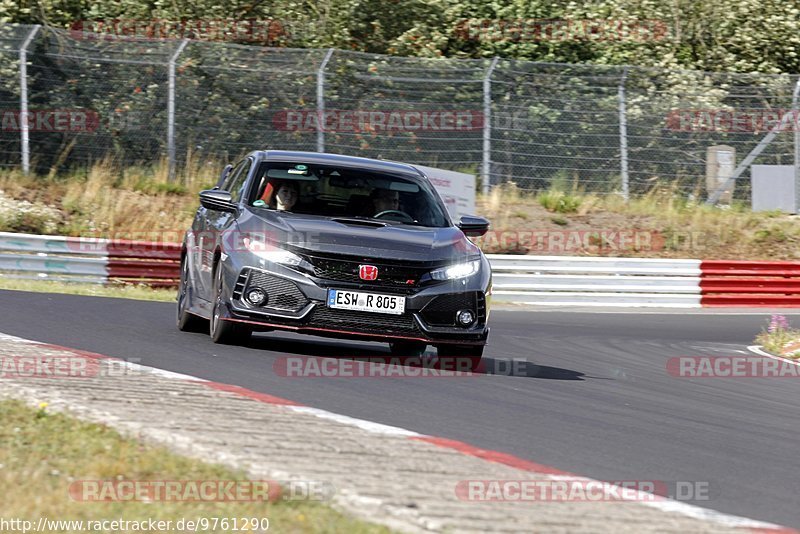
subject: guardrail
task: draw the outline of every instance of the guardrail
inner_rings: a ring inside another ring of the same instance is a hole
[[[744,261],[707,260],[701,263],[702,277],[700,283],[703,306],[755,306],[800,307],[800,263],[792,262]]]
[[[492,265],[494,283],[493,300],[541,305],[584,306],[695,307],[728,306],[751,306],[800,307],[800,263],[790,262],[617,258],[545,256],[487,255]]]
[[[701,307],[700,283],[701,277],[701,260],[691,260],[546,256],[528,256],[489,254],[488,258],[493,269],[493,301],[511,302],[542,305],[581,306]]]
[[[6,278],[31,279],[95,283],[142,283],[156,287],[176,286],[179,276],[180,243],[157,243],[54,236],[45,236],[0,232],[0,270]]]
[[[493,297],[494,301],[559,306],[692,307],[715,306],[757,306],[800,307],[800,262],[724,261],[700,260],[508,255],[490,254],[488,258],[493,269]],[[0,271],[6,277],[96,283],[140,283],[163,287],[176,286],[179,278],[180,244],[32,235],[0,232]]]

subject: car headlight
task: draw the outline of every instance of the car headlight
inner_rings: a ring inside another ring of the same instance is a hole
[[[444,267],[431,271],[430,275],[435,280],[450,280],[464,278],[468,277],[478,272],[480,268],[480,259],[468,262]]]
[[[288,266],[299,266],[304,261],[301,257],[289,251],[246,236],[243,240],[246,249],[258,257],[264,260]]]

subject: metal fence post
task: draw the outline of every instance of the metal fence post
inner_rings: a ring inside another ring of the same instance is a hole
[[[626,203],[629,199],[629,184],[628,161],[627,127],[626,104],[626,81],[628,73],[628,67],[625,67],[618,88],[619,110],[619,125],[620,147],[620,164],[622,188],[622,195]]]
[[[325,69],[334,51],[334,48],[329,48],[317,72],[317,152],[325,152],[324,112],[325,112],[324,90],[325,74]]]
[[[795,207],[800,209],[800,121],[798,117],[798,97],[800,97],[800,77],[799,75],[795,86],[792,99],[792,125],[794,136],[794,165],[795,187]]]
[[[175,128],[175,99],[176,85],[175,64],[179,56],[187,45],[189,40],[184,38],[170,59],[168,65],[168,87],[167,118],[168,122],[167,127],[167,144],[168,166],[168,179],[171,183],[175,180],[176,168]]]
[[[482,193],[485,195],[489,194],[491,177],[490,178],[491,166],[491,105],[492,101],[491,88],[491,78],[498,62],[499,57],[494,57],[487,71],[483,81],[483,147],[482,170]]]
[[[20,115],[19,120],[21,136],[21,147],[22,169],[24,174],[28,174],[30,170],[29,128],[28,119],[28,94],[27,71],[27,49],[41,26],[36,25],[30,32],[23,43],[19,51],[20,69]]]

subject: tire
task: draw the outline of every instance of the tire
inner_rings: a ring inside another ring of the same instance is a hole
[[[437,345],[437,353],[443,369],[448,369],[458,371],[468,371],[473,372],[482,370],[481,363],[484,349],[484,345],[453,345]]]
[[[176,321],[177,327],[180,331],[189,332],[203,332],[207,327],[206,320],[188,311],[188,286],[189,282],[188,269],[188,264],[185,257],[181,261],[181,269],[180,278],[177,301],[177,313]]]
[[[213,342],[219,344],[226,344],[230,345],[247,343],[252,333],[252,329],[245,325],[231,321],[221,320],[221,311],[223,300],[222,267],[217,265],[214,272],[214,305],[212,311],[212,316],[209,322],[209,333]]]
[[[390,343],[390,351],[393,356],[420,357],[424,354],[427,348],[427,344],[420,342],[399,341],[401,342],[394,342]]]

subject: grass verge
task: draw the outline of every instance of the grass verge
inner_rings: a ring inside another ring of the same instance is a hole
[[[105,519],[135,521],[146,521],[151,518],[177,523],[180,519],[217,518],[269,518],[269,531],[295,533],[329,532],[334,533],[387,533],[388,529],[347,517],[319,503],[304,501],[248,502],[167,502],[161,501],[139,502],[80,502],[70,498],[69,487],[74,481],[89,480],[215,481],[248,480],[243,473],[176,455],[164,448],[151,446],[123,437],[108,427],[84,422],[62,414],[50,414],[44,404],[37,410],[16,400],[0,401],[0,487],[7,488],[0,503],[0,518],[24,518],[36,525],[40,517],[56,520],[96,521]],[[51,524],[48,532],[86,532],[63,524],[60,529]],[[210,530],[205,532],[231,532],[231,526]]]
[[[152,301],[175,302],[176,298],[176,289],[160,289],[139,285],[109,285],[89,284],[40,280],[23,280],[0,277],[0,290],[14,290],[35,292],[68,294],[107,297],[123,298]]]

